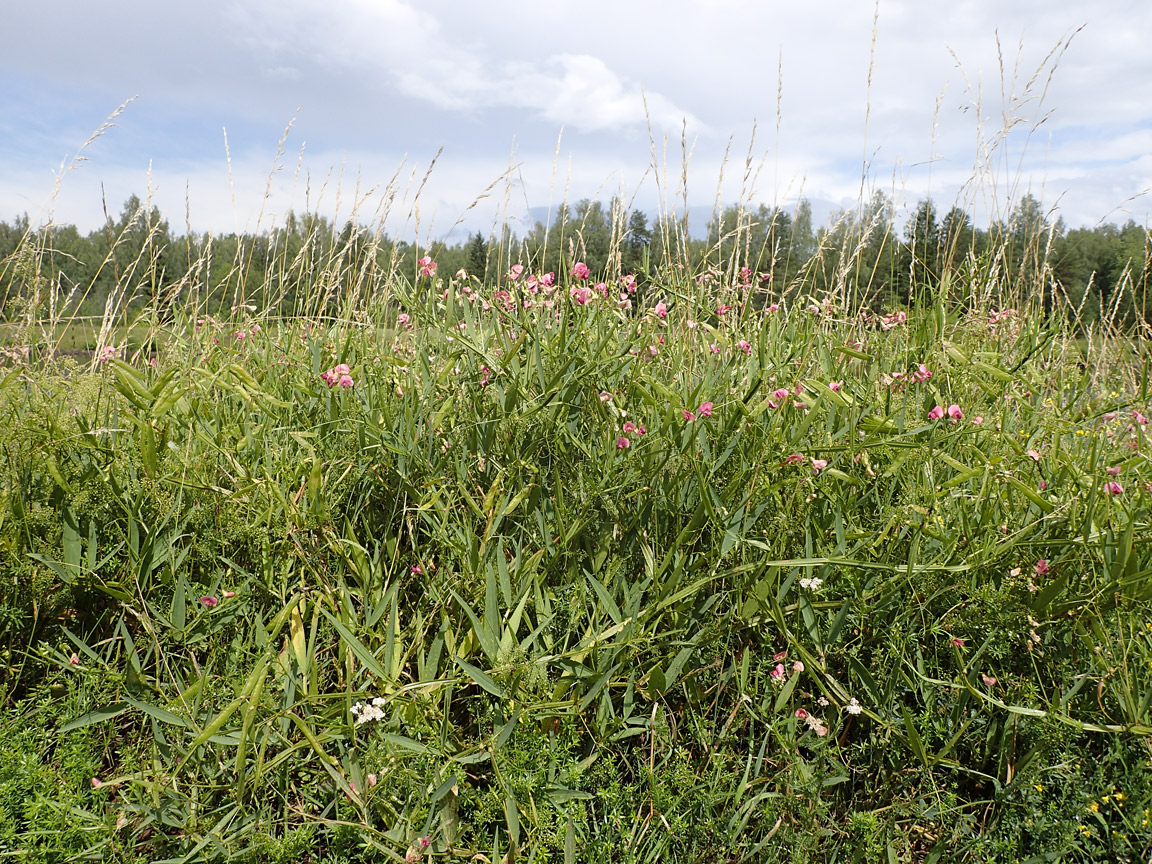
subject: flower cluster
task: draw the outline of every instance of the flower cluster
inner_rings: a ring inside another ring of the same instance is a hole
[[[352,705],[350,711],[354,718],[357,726],[367,723],[384,719],[384,714],[383,707],[386,701],[381,697],[375,697],[369,702],[359,702]]]
[[[354,380],[350,374],[350,367],[346,364],[341,363],[325,372],[321,373],[320,377],[328,384],[329,388],[339,386],[340,388],[347,389],[354,386]]]

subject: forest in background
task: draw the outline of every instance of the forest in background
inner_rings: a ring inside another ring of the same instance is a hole
[[[1128,326],[1147,322],[1152,235],[1133,221],[1070,229],[1031,195],[1024,195],[1006,217],[982,228],[958,205],[943,212],[931,200],[923,199],[900,227],[890,198],[880,190],[855,211],[844,211],[823,227],[815,226],[806,199],[791,208],[732,206],[715,210],[704,237],[694,236],[682,215],[654,218],[615,199],[561,205],[548,226],[539,221],[521,237],[507,225],[454,244],[433,241],[427,246],[389,237],[382,229],[346,221],[342,224],[313,213],[289,213],[281,224],[265,232],[237,234],[176,233],[158,208],[132,195],[102,228],[83,235],[74,225],[32,226],[27,215],[0,224],[0,310],[7,319],[20,313],[15,286],[30,276],[52,285],[62,314],[100,316],[115,286],[134,285],[131,305],[172,304],[193,294],[211,310],[235,306],[239,286],[265,285],[265,302],[290,315],[299,289],[311,289],[319,262],[339,262],[332,284],[352,273],[371,274],[374,280],[396,273],[416,275],[420,256],[430,255],[447,276],[462,269],[486,284],[497,284],[514,262],[528,263],[540,272],[563,271],[566,262],[581,260],[604,279],[635,273],[642,288],[649,274],[674,262],[692,267],[683,277],[708,278],[709,271],[747,272],[762,301],[823,294],[834,285],[856,292],[860,301],[876,310],[909,304],[917,291],[932,291],[947,281],[950,293],[993,277],[1019,287],[1042,285],[1075,311],[1082,326],[1103,319]]]

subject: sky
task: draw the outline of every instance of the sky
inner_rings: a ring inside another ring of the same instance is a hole
[[[957,0],[936,4],[918,0],[555,0],[547,3],[504,0],[204,0],[195,4],[131,0],[55,0],[49,3],[6,3],[0,13],[0,31],[10,35],[0,56],[0,221],[19,216],[94,230],[132,194],[153,201],[178,233],[256,231],[279,225],[289,210],[312,211],[340,223],[349,218],[419,242],[456,242],[505,220],[521,233],[559,201],[620,199],[654,216],[689,211],[698,231],[716,203],[790,207],[809,198],[818,224],[882,190],[900,214],[930,196],[940,209],[960,205],[980,224],[1005,215],[1027,193],[1070,227],[1149,220],[1152,198],[1151,3],[1142,0]]]

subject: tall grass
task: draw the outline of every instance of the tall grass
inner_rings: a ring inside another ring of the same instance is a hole
[[[873,861],[1147,860],[1152,754],[1147,351],[1108,325],[1079,342],[1075,315],[1050,288],[1041,246],[1026,283],[1002,261],[968,259],[909,309],[874,310],[852,271],[867,243],[893,229],[871,215],[843,249],[813,259],[836,269],[831,291],[807,297],[803,272],[776,294],[722,255],[691,259],[683,219],[663,219],[665,259],[652,262],[639,294],[620,271],[581,277],[582,249],[573,242],[553,286],[512,246],[497,252],[500,281],[400,269],[379,227],[365,239],[309,235],[298,249],[271,247],[266,280],[250,284],[245,249],[229,264],[231,299],[222,308],[206,294],[214,246],[145,303],[132,302],[155,251],[146,241],[108,299],[90,364],[54,357],[69,307],[39,275],[45,235],[33,233],[8,265],[17,274],[19,314],[7,323],[13,348],[0,388],[5,423],[0,542],[4,544],[0,852],[19,860],[312,861],[410,860]]]

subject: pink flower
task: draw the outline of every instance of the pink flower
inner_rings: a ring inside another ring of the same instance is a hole
[[[963,647],[965,643],[965,640],[956,637],[952,637],[950,641],[951,645],[958,648]]]
[[[434,277],[438,266],[429,256],[424,256],[417,261],[420,269],[420,274],[429,277]]]
[[[101,780],[93,776],[90,780],[91,785],[93,789],[100,789],[104,783]]]
[[[371,788],[378,784],[378,776],[374,773],[370,773],[366,775],[366,779],[368,787]]]
[[[397,317],[397,325],[404,329],[411,329],[412,325],[410,321],[410,317],[408,313],[400,313]]]
[[[1033,449],[1026,450],[1026,455],[1032,459],[1033,461],[1038,462],[1041,460],[1042,456],[1039,452]]]
[[[949,418],[954,422],[963,419],[964,415],[959,405],[953,404],[948,407],[947,412]]]
[[[612,394],[606,391],[601,391],[599,394],[599,398],[602,403],[610,402],[614,396]]]
[[[642,435],[646,435],[646,429],[642,424],[638,424],[636,430],[637,434]]]
[[[221,596],[225,599],[230,599],[235,597],[235,591],[223,591]]]
[[[704,402],[699,406],[698,411],[699,416],[703,418],[708,418],[712,417],[714,403],[710,401]]]
[[[741,339],[737,344],[741,351],[747,355],[751,355],[752,347],[746,340]]]
[[[540,276],[540,284],[547,288],[553,286],[555,281],[555,276],[554,272],[549,272]]]
[[[1050,571],[1049,565],[1046,559],[1039,559],[1034,567],[1035,573],[1039,576],[1047,575]]]
[[[336,376],[342,376],[350,374],[350,367],[346,363],[341,363],[334,367],[334,369],[330,372]]]
[[[976,416],[972,418],[972,424],[978,426],[983,424],[984,420],[983,416]]]
[[[770,673],[773,679],[777,681],[782,680],[785,675],[785,668],[782,663],[778,663]]]
[[[779,304],[773,303],[768,306],[767,309],[768,312],[773,312],[778,311],[780,307]]]
[[[655,305],[654,309],[655,313],[659,318],[664,319],[667,317],[667,305],[662,301],[658,301]]]
[[[801,673],[805,671],[805,667],[802,661],[796,659],[792,666],[794,672]]]
[[[616,443],[617,449],[628,449],[630,446],[630,442],[628,438],[622,435],[616,439]]]
[[[696,418],[696,414],[686,409],[682,409],[682,414],[686,422],[693,422]]]
[[[940,420],[944,415],[944,407],[937,405],[928,413],[928,418],[931,420]]]
[[[725,304],[719,304],[715,313],[719,316],[723,316],[727,314],[731,309],[731,305]]]
[[[842,389],[843,385],[843,381],[833,381],[828,384],[830,390],[834,392],[838,392]]]
[[[790,394],[788,390],[783,388],[779,388],[772,393],[772,399],[779,401],[784,400],[788,398]]]
[[[711,343],[710,350],[712,354],[720,354],[721,350],[717,344]]]
[[[72,653],[69,659],[69,663],[74,666],[79,666],[80,662],[77,653]]]
[[[817,736],[822,737],[826,736],[829,730],[826,726],[821,723],[819,723],[813,728]]]
[[[996,684],[998,679],[994,676],[986,675],[988,674],[981,674],[981,678],[986,687],[992,687]]]
[[[1123,493],[1123,487],[1118,481],[1110,481],[1105,484],[1104,488],[1105,492],[1111,495],[1118,495]]]
[[[634,275],[629,274],[622,278],[622,285],[628,292],[632,294],[636,293],[637,287],[637,283]]]
[[[776,662],[786,659],[787,655],[787,650],[782,650],[784,651],[777,652],[773,655],[772,660]]]
[[[582,281],[587,280],[590,276],[590,270],[584,262],[577,262],[572,269],[572,275],[577,279]]]
[[[811,465],[813,473],[816,474],[825,469],[828,463],[827,460],[813,458],[811,461]]]
[[[802,454],[796,453],[797,454],[792,454],[785,458],[782,464],[786,465],[797,464],[802,462],[806,459]]]
[[[922,383],[932,377],[932,373],[927,368],[924,364],[920,364],[918,370],[913,373],[913,378],[917,383]]]
[[[411,569],[411,573],[414,575],[424,575],[424,570],[420,564],[415,564]]]
[[[97,356],[97,362],[105,362],[115,357],[119,350],[114,345],[105,345],[100,351]]]
[[[349,374],[344,374],[339,377],[338,382],[339,386],[345,390],[354,386],[354,380]]]
[[[804,708],[800,708],[795,711],[794,716],[798,719],[804,720],[809,717],[809,714]]]
[[[512,281],[518,280],[524,271],[523,265],[519,264],[515,264],[510,267],[508,278]]]
[[[603,297],[606,298],[608,297],[608,288],[605,282],[597,282],[594,286],[594,290]]]
[[[626,434],[630,434],[636,431],[636,425],[632,421],[628,421],[623,424],[622,431]]]
[[[1133,410],[1132,415],[1135,421],[1142,426],[1147,426],[1149,422],[1148,418],[1141,413],[1137,410]]]
[[[570,295],[577,304],[583,306],[587,305],[593,296],[592,289],[587,286],[573,286],[570,290]]]
[[[1112,466],[1107,469],[1107,473],[1111,476],[1115,476],[1119,475],[1122,471],[1122,466],[1116,465],[1117,466]]]
[[[198,599],[206,608],[211,609],[218,605],[218,599],[214,596],[203,596]]]

